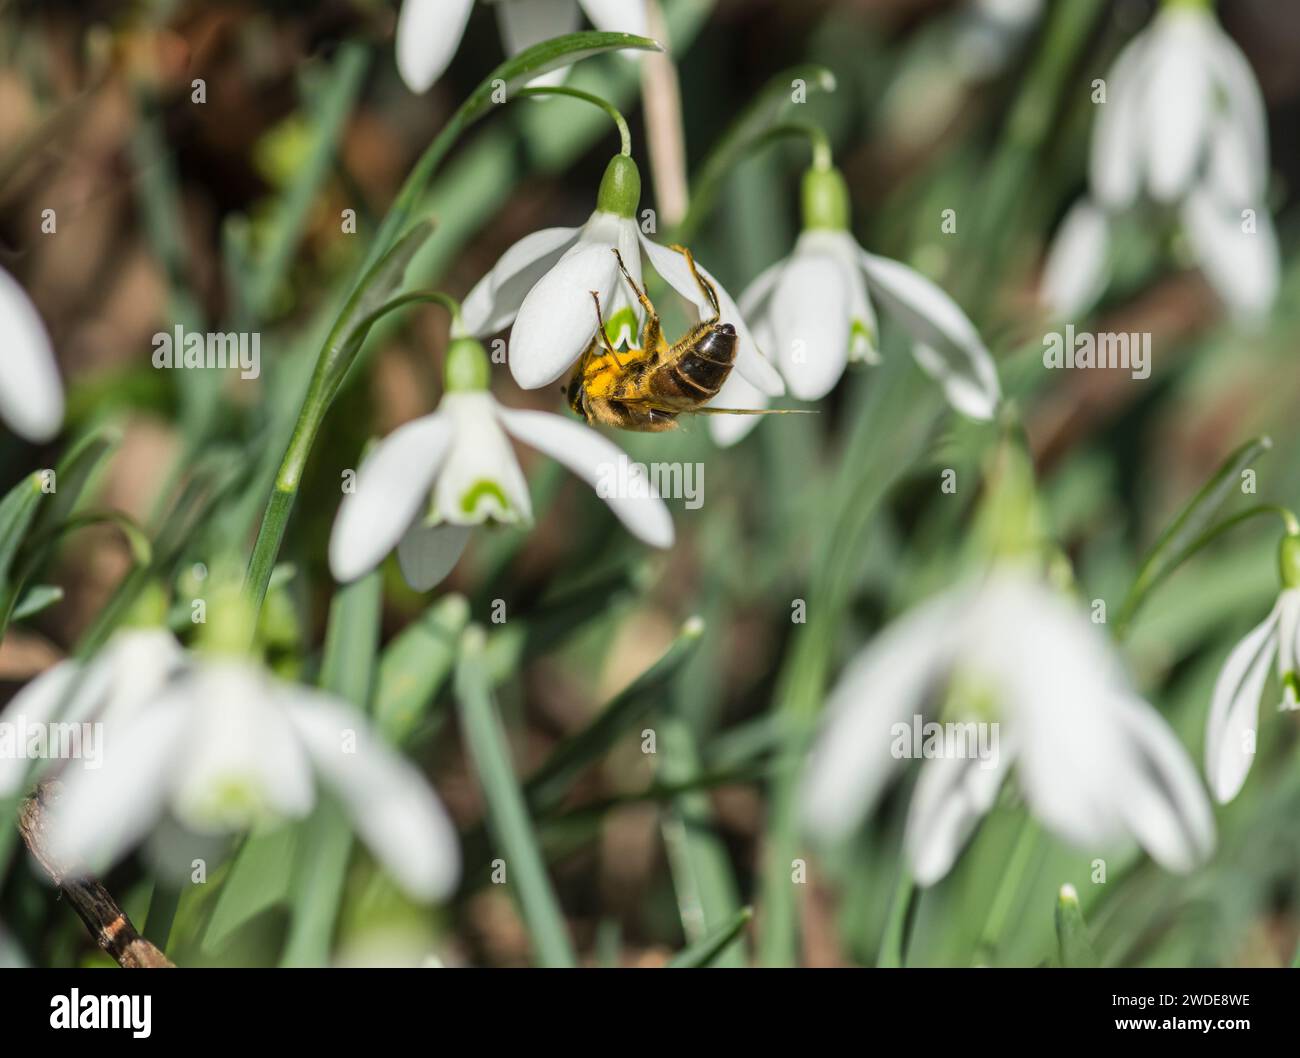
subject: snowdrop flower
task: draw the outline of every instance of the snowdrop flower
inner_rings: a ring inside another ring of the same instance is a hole
[[[701,318],[713,312],[681,254],[650,240],[635,220],[642,182],[635,162],[625,154],[611,160],[599,189],[596,210],[582,227],[545,229],[530,234],[510,248],[465,299],[461,326],[464,333],[483,337],[513,324],[509,340],[509,366],[518,385],[529,390],[555,383],[572,366],[596,334],[597,318],[592,293],[598,293],[609,337],[616,347],[634,344],[643,312],[621,276],[612,250],[617,248],[638,287],[642,284],[642,254],[665,281],[692,304]],[[698,269],[716,287],[723,319],[738,331],[735,371],[760,390],[775,397],[785,391],[779,375],[761,353],[731,296],[704,267]]]
[[[628,487],[605,492],[604,484],[627,459],[617,446],[583,424],[551,413],[509,409],[499,404],[487,390],[490,369],[486,353],[475,339],[455,339],[448,352],[444,397],[434,413],[401,426],[378,445],[359,470],[355,491],[345,497],[334,524],[329,550],[331,569],[337,581],[348,582],[371,570],[396,546],[403,575],[413,588],[426,591],[442,580],[460,558],[472,527],[490,519],[505,523],[530,523],[532,516],[528,487],[508,441],[509,435],[558,461],[594,487],[632,534],[654,547],[668,548],[674,540],[672,520],[664,503],[634,463],[626,479]]]
[[[1281,710],[1300,709],[1300,678],[1297,674],[1297,658],[1300,653],[1300,536],[1289,533],[1282,540],[1279,555],[1282,589],[1271,613],[1233,648],[1216,680],[1207,726],[1205,769],[1211,790],[1220,804],[1230,802],[1242,788],[1254,758],[1259,709],[1274,656],[1282,692]]]
[[[500,0],[495,4],[504,47],[512,55],[542,41],[577,31],[583,11],[598,30],[646,35],[646,16],[643,0]],[[412,92],[425,93],[445,70],[459,46],[473,6],[473,0],[403,0],[396,33],[397,66],[404,81]],[[551,74],[538,81],[556,80]]]
[[[1211,810],[1189,758],[1159,714],[1127,688],[1115,650],[1090,619],[1029,573],[1010,567],[994,571],[984,583],[952,590],[916,608],[887,628],[851,662],[827,703],[825,725],[809,763],[804,789],[806,818],[815,833],[832,837],[848,832],[869,812],[904,753],[897,726],[909,727],[930,705],[948,703],[937,719],[954,723],[997,723],[996,753],[979,760],[958,752],[960,741],[923,762],[908,814],[904,843],[913,874],[920,885],[931,885],[946,875],[979,820],[989,811],[1013,763],[1028,807],[1044,825],[1068,840],[1092,849],[1129,834],[1166,868],[1187,872],[1209,855],[1215,838]]]
[[[1279,270],[1277,241],[1265,200],[1269,165],[1266,107],[1247,59],[1218,23],[1209,4],[1171,2],[1123,49],[1106,79],[1106,93],[1093,130],[1089,175],[1091,194],[1071,208],[1049,252],[1041,293],[1046,304],[1063,318],[1088,310],[1103,290],[1108,277],[1109,230],[1116,216],[1136,205],[1143,193],[1157,203],[1178,207],[1180,223],[1200,267],[1227,305],[1241,317],[1255,316],[1269,309],[1277,291]]]
[[[849,230],[849,198],[842,174],[825,160],[806,171],[803,188],[804,228],[790,256],[762,272],[742,294],[740,309],[771,352],[791,393],[802,400],[820,400],[838,383],[850,361],[878,362],[876,317],[872,299],[913,339],[912,353],[920,367],[940,384],[953,407],[974,419],[991,419],[1001,397],[996,368],[978,332],[959,306],[932,281],[900,262],[869,253],[858,245]],[[711,404],[719,407],[753,409],[766,407],[767,400],[748,380],[733,373]],[[716,417],[709,422],[712,435],[719,444],[733,444],[757,425],[758,417]]]
[[[362,838],[397,881],[415,898],[446,897],[459,877],[459,856],[454,829],[439,800],[419,772],[372,733],[365,718],[349,705],[315,689],[279,681],[250,660],[236,656],[185,652],[167,632],[155,629],[123,631],[90,663],[62,662],[26,686],[12,701],[3,719],[22,718],[27,726],[64,719],[98,723],[103,734],[100,767],[81,767],[69,761],[59,775],[63,788],[49,818],[48,846],[55,859],[92,872],[107,868],[145,838],[177,825],[196,839],[243,831],[264,820],[304,818],[314,806],[318,784],[331,790]],[[0,797],[20,789],[26,761],[2,760]]]
[[[57,432],[63,419],[63,397],[50,340],[40,316],[22,288],[5,270],[0,269],[0,339],[5,344],[0,359],[0,417],[19,435],[32,442],[48,442]]]

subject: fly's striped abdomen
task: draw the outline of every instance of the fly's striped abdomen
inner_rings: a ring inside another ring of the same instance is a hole
[[[728,377],[734,362],[736,347],[735,329],[729,324],[722,324],[712,328],[707,334],[679,357],[663,366],[651,383],[651,388],[659,395],[669,395],[699,404],[703,404],[714,397]]]

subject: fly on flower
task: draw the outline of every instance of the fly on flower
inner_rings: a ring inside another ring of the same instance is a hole
[[[687,413],[736,414],[773,414],[765,410],[713,408],[703,406],[715,397],[731,373],[737,350],[737,331],[731,323],[721,321],[722,312],[715,286],[697,270],[691,250],[675,245],[670,248],[681,254],[713,313],[698,323],[671,346],[664,337],[661,320],[652,302],[631,275],[617,247],[612,249],[621,273],[647,315],[639,346],[620,353],[610,340],[601,307],[599,292],[593,290],[598,328],[577,365],[568,388],[569,406],[588,421],[635,431],[662,432],[676,428],[678,416]]]

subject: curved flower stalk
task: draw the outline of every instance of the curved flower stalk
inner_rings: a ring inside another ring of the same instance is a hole
[[[98,874],[148,837],[163,868],[177,829],[192,843],[243,831],[262,821],[304,818],[314,806],[318,784],[330,789],[367,845],[409,894],[425,901],[447,896],[459,877],[459,855],[454,828],[432,789],[418,771],[372,733],[365,718],[345,703],[315,689],[279,681],[245,657],[185,652],[166,630],[122,631],[90,663],[62,662],[30,683],[12,700],[3,718],[32,727],[59,720],[98,724],[102,734],[99,767],[69,762],[60,774],[63,789],[48,818],[47,848],[56,859]],[[27,760],[0,759],[0,797],[20,790]]]
[[[531,523],[532,513],[527,485],[508,441],[509,435],[557,460],[594,487],[628,529],[649,545],[667,549],[675,539],[669,510],[634,463],[629,466],[626,489],[607,490],[603,484],[627,458],[617,446],[586,426],[552,413],[509,409],[499,404],[488,391],[489,364],[485,352],[475,339],[459,338],[448,351],[445,395],[434,413],[400,427],[380,443],[359,469],[356,491],[343,499],[330,540],[330,567],[337,580],[347,583],[372,569],[396,546],[403,575],[415,590],[428,590],[445,578],[461,556],[472,528],[490,519],[502,523]]]
[[[545,229],[530,234],[510,248],[465,299],[461,332],[483,338],[513,323],[509,341],[509,366],[518,385],[529,390],[555,383],[572,366],[596,334],[597,318],[592,292],[598,293],[610,339],[616,346],[633,344],[642,318],[641,308],[619,273],[613,249],[618,249],[633,278],[642,286],[642,258],[703,317],[712,312],[682,255],[647,238],[635,220],[642,182],[635,162],[625,153],[612,158],[600,185],[595,211],[582,227]],[[711,273],[697,263],[699,270],[716,288],[724,320],[738,331],[735,370],[760,391],[776,397],[785,391],[779,375],[761,353],[735,302]]]
[[[504,47],[512,56],[542,41],[572,33],[579,28],[583,12],[599,30],[645,35],[646,17],[643,0],[498,0],[495,6]],[[460,45],[473,5],[473,0],[402,0],[396,35],[396,57],[399,71],[408,88],[414,93],[425,93],[443,73]],[[535,83],[557,83],[565,77],[562,69],[537,79]]]
[[[818,140],[816,161],[803,177],[803,229],[790,256],[763,271],[742,294],[740,308],[773,355],[790,393],[802,400],[819,400],[835,387],[850,361],[878,362],[875,303],[913,338],[912,352],[919,366],[940,384],[951,406],[974,419],[992,419],[1001,397],[996,367],[975,327],[954,300],[929,279],[900,262],[872,254],[858,245],[849,229],[849,199],[842,175],[829,161],[829,150]],[[765,407],[768,399],[745,379],[733,373],[711,404],[718,407],[756,409]],[[719,444],[734,444],[757,425],[758,417],[716,417],[709,422],[712,435]]]
[[[1274,658],[1281,687],[1280,710],[1300,710],[1300,677],[1297,673],[1297,659],[1300,655],[1300,536],[1293,518],[1292,528],[1282,540],[1279,551],[1281,592],[1269,615],[1232,649],[1216,681],[1207,726],[1205,767],[1210,789],[1221,804],[1231,801],[1242,789],[1254,758],[1260,707]]]
[[[22,287],[4,270],[0,268],[0,339],[5,344],[0,359],[0,418],[24,439],[38,443],[48,441],[58,432],[62,422],[64,406],[62,390],[49,337],[41,318]]]
[[[1090,194],[1071,207],[1048,253],[1040,295],[1056,315],[1067,318],[1090,310],[1108,283],[1110,230],[1117,217],[1134,207],[1142,197],[1177,209],[1179,221],[1201,270],[1229,308],[1241,318],[1255,317],[1271,308],[1279,282],[1279,248],[1266,201],[1269,165],[1266,107],[1248,61],[1218,22],[1209,4],[1180,0],[1165,7],[1120,53],[1106,80],[1107,96],[1093,128],[1089,174]]]
[[[900,739],[899,725],[911,731],[915,717],[925,715],[936,687],[947,706],[937,719],[958,724],[992,723],[983,760],[962,751],[960,738],[947,741],[923,763],[909,811],[903,843],[918,884],[933,885],[948,872],[980,819],[989,811],[1013,762],[1027,806],[1043,824],[1066,839],[1091,849],[1130,835],[1167,869],[1188,872],[1209,856],[1215,839],[1212,814],[1197,774],[1181,745],[1157,712],[1126,686],[1120,661],[1108,640],[1089,619],[1037,578],[1015,567],[1003,567],[979,584],[955,589],[926,602],[890,625],[851,662],[827,703],[826,722],[809,762],[804,788],[806,820],[817,834],[838,837],[857,825],[876,802],[912,738]]]

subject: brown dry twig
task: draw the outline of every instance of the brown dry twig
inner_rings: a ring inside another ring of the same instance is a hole
[[[96,879],[70,876],[65,867],[52,858],[47,849],[45,810],[57,795],[57,783],[45,783],[24,802],[19,812],[18,824],[23,840],[34,858],[55,884],[59,886],[99,946],[123,968],[174,968],[174,964],[156,947],[141,936],[109,892]]]

